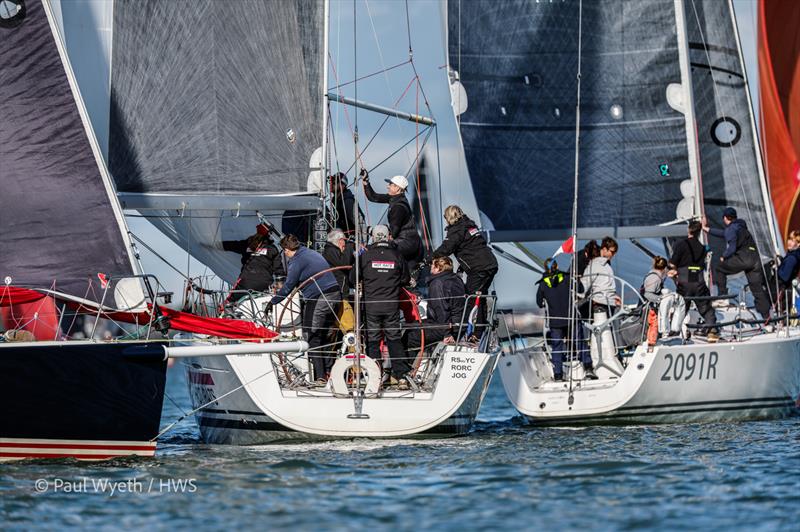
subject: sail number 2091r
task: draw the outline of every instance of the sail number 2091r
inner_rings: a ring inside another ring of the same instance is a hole
[[[688,380],[695,378],[698,380],[712,380],[717,378],[717,370],[716,365],[718,361],[718,353],[714,351],[707,354],[703,353],[697,355],[690,353],[686,355],[680,353],[676,355],[666,354],[664,358],[667,362],[667,366],[661,377],[660,381],[681,380]]]

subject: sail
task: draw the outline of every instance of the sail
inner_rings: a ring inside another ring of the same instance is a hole
[[[761,0],[759,4],[758,25],[758,47],[762,130],[761,131],[770,187],[770,191],[782,237],[786,239],[789,231],[800,228],[800,206],[797,201],[800,196],[800,42],[797,38],[797,29],[800,25],[800,2]]]
[[[493,240],[563,240],[572,226],[575,162],[575,139],[580,1],[538,2],[515,0],[502,2],[449,0],[447,17],[449,63],[465,91],[468,103],[460,118],[460,130],[477,205],[494,228]],[[660,0],[601,0],[582,2],[580,144],[578,231],[582,237],[598,237],[607,232],[621,236],[663,236],[685,228],[661,226],[676,221],[678,204],[685,198],[680,183],[691,179],[686,129],[687,118],[667,96],[682,84],[674,3]]]
[[[727,206],[735,207],[739,217],[745,219],[762,255],[773,256],[777,246],[772,225],[771,210],[755,134],[752,108],[750,103],[746,76],[731,3],[718,0],[685,0],[686,23],[698,139],[705,212],[711,226],[722,227],[722,210]],[[710,243],[717,248],[725,244],[713,238]]]
[[[37,1],[7,0],[0,16],[0,39],[3,49],[0,71],[0,176],[1,183],[0,206],[0,278],[9,278],[13,285],[56,289],[74,296],[98,301],[104,296],[97,275],[114,276],[131,275],[134,271],[125,238],[124,224],[93,137],[47,3]],[[110,294],[104,303],[114,304]]]
[[[157,227],[228,281],[238,272],[239,258],[212,248],[220,239],[243,239],[256,227],[255,209],[279,211],[285,208],[315,208],[319,202],[295,195],[305,193],[313,154],[322,144],[323,118],[324,0],[191,1],[128,0],[116,2],[114,10],[109,149],[109,165],[125,208],[143,209]],[[221,220],[244,215],[240,222]],[[281,197],[279,205],[270,199]]]

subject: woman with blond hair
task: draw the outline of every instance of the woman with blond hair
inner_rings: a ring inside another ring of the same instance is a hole
[[[498,270],[498,263],[476,223],[466,216],[460,207],[456,205],[449,205],[444,212],[444,217],[447,223],[447,234],[441,245],[434,251],[433,258],[454,255],[462,269],[466,274],[466,290],[468,294],[487,294],[493,280]],[[486,306],[485,301],[480,301],[478,307],[477,322],[483,326],[486,322]],[[479,338],[482,328],[476,327],[475,335]]]

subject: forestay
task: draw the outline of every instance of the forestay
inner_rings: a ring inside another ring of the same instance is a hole
[[[469,104],[460,118],[461,135],[478,206],[494,227],[493,240],[556,240],[570,235],[575,157],[575,119],[579,0],[551,2],[509,1],[504,2],[448,0],[449,63],[465,89]],[[662,227],[677,219],[677,206],[685,196],[679,183],[691,179],[686,130],[687,117],[667,100],[668,90],[680,92],[682,84],[674,3],[660,0],[603,0],[583,2],[583,14],[578,237],[596,237],[608,232],[621,236],[661,236],[686,231],[682,226]]]
[[[254,209],[274,212],[315,202],[295,194],[305,193],[312,153],[322,144],[324,0],[249,1],[227,2],[200,0],[189,2],[141,0],[116,2],[114,12],[109,164],[125,207],[141,209],[166,234],[227,280],[235,279],[239,264],[238,257],[210,248],[212,242],[222,239],[243,238],[254,231]],[[244,221],[232,219],[236,214],[250,214]],[[278,204],[272,201],[275,195],[284,195]]]
[[[7,10],[0,19],[0,40],[3,50],[0,66],[0,175],[2,181],[0,200],[0,279],[10,277],[14,285],[47,288],[54,286],[60,292],[97,301],[104,296],[97,275],[124,276],[135,273],[126,242],[127,234],[109,181],[101,163],[99,151],[88,124],[80,97],[47,4],[28,0],[20,10],[21,2],[5,2]],[[104,303],[114,305],[113,298],[109,294]]]

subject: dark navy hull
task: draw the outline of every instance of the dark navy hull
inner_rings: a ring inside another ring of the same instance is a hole
[[[73,457],[87,459],[102,459],[127,455],[152,455],[156,448],[154,438],[158,435],[165,387],[166,361],[158,356],[139,356],[143,343],[37,342],[21,344],[0,344],[0,372],[3,384],[4,407],[0,425],[0,459]],[[157,355],[158,350],[147,350]]]

